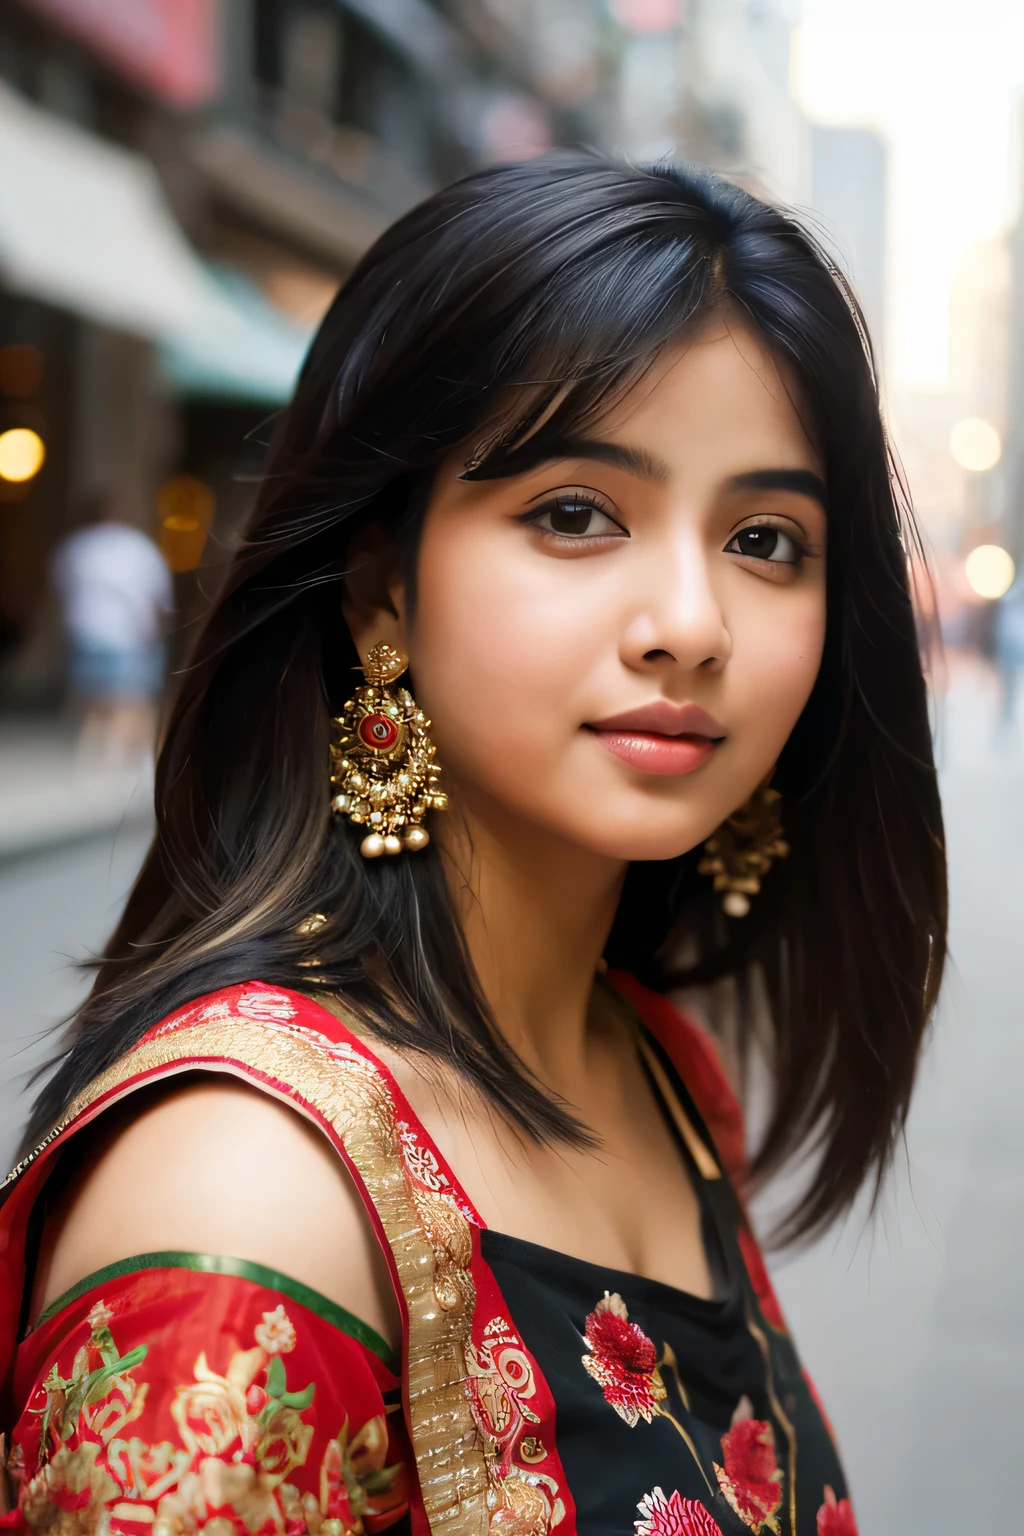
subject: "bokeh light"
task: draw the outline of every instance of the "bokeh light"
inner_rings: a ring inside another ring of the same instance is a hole
[[[991,423],[981,417],[968,417],[957,422],[950,431],[949,444],[951,455],[960,467],[971,472],[982,473],[994,467],[1001,457],[1002,446],[999,434]]]
[[[0,478],[16,483],[22,483],[32,479],[39,471],[45,459],[45,446],[39,434],[28,428],[12,428],[0,434]]]
[[[998,545],[986,544],[977,547],[968,554],[965,564],[965,575],[972,590],[980,597],[992,600],[1002,597],[1013,583],[1016,574],[1014,560],[1005,549]]]
[[[215,509],[215,497],[210,487],[195,477],[183,474],[170,477],[160,488],[157,498],[157,510],[160,523],[160,548],[172,572],[179,574],[196,569],[200,564]]]

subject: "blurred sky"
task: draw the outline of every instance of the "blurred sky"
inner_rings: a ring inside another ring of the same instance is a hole
[[[943,388],[947,383],[948,311],[952,280],[969,247],[992,237],[1014,220],[1020,203],[1020,104],[1024,79],[1024,0],[803,0],[802,22],[794,38],[793,82],[801,104],[816,121],[872,126],[883,132],[890,143],[890,276],[886,346],[890,387]]]

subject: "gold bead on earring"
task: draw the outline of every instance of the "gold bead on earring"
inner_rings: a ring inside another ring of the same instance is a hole
[[[778,807],[782,796],[765,781],[754,792],[748,801],[724,821],[704,843],[705,856],[698,865],[698,873],[713,876],[713,890],[723,893],[722,907],[727,916],[737,918],[746,916],[750,909],[750,897],[759,894],[762,877],[768,873],[775,859],[786,857],[791,850],[782,835],[783,829]]]
[[[363,857],[369,859],[423,849],[429,842],[429,834],[421,824],[427,811],[447,809],[447,796],[437,788],[440,769],[434,760],[435,749],[427,734],[430,724],[406,688],[391,693],[388,686],[408,668],[408,658],[384,643],[369,650],[362,668],[367,681],[344,706],[343,714],[333,722],[338,733],[330,748],[331,760],[332,810],[368,830],[359,847]]]

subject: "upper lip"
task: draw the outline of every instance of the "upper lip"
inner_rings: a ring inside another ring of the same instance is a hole
[[[609,717],[588,723],[592,728],[603,731],[642,732],[672,737],[689,735],[720,739],[727,733],[715,718],[702,708],[692,703],[678,704],[662,699]]]

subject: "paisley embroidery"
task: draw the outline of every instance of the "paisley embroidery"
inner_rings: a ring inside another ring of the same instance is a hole
[[[474,1418],[484,1441],[484,1451],[495,1492],[494,1508],[488,1529],[514,1536],[543,1536],[563,1520],[566,1511],[554,1479],[533,1469],[547,1457],[542,1444],[534,1437],[524,1437],[523,1430],[542,1421],[529,1403],[537,1391],[533,1364],[507,1319],[499,1315],[484,1327],[482,1345],[466,1345],[466,1383]]]
[[[320,1466],[319,1499],[287,1481],[307,1461],[315,1427],[303,1417],[314,1401],[315,1385],[289,1389],[283,1357],[294,1349],[298,1335],[282,1303],[256,1324],[254,1348],[234,1352],[223,1375],[210,1367],[204,1351],[195,1362],[193,1382],[178,1386],[169,1408],[180,1441],[150,1444],[140,1436],[124,1437],[125,1429],[144,1415],[149,1384],[137,1377],[149,1350],[143,1345],[120,1357],[109,1325],[114,1313],[100,1300],[88,1314],[89,1339],[77,1352],[67,1379],[54,1366],[41,1388],[39,1454],[31,1476],[15,1456],[8,1467],[20,1484],[17,1505],[1,1522],[6,1529],[38,1536],[102,1536],[125,1526],[153,1525],[155,1536],[242,1536],[258,1532],[263,1536],[356,1536],[385,1527],[408,1507],[398,1465],[385,1466],[388,1435],[383,1415],[375,1416],[351,1436],[348,1423],[329,1441]]]
[[[435,1154],[428,1148],[420,1147],[416,1132],[401,1120],[396,1126],[397,1139],[401,1147],[403,1159],[406,1169],[412,1179],[435,1193],[449,1186],[448,1178],[441,1171]]]
[[[527,1423],[536,1425],[541,1421],[528,1402],[536,1390],[533,1368],[516,1335],[502,1317],[488,1325],[482,1347],[469,1343],[466,1350],[467,1384],[475,1419],[490,1448],[489,1453],[500,1477],[509,1471],[511,1452]]]

